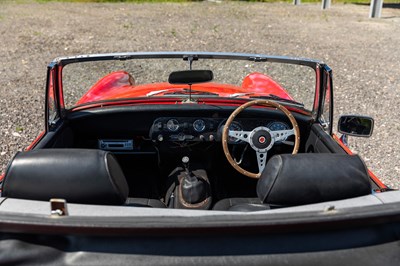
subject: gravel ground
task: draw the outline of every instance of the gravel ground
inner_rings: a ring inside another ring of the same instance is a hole
[[[47,63],[57,56],[91,53],[126,51],[188,50],[232,52],[250,52],[315,58],[326,61],[334,70],[335,114],[355,113],[373,116],[376,121],[374,133],[370,139],[350,138],[351,148],[363,156],[370,168],[390,187],[400,188],[400,121],[399,117],[400,97],[399,45],[400,41],[400,8],[383,8],[382,19],[368,19],[369,6],[334,4],[330,10],[321,11],[320,4],[306,4],[299,6],[281,3],[276,4],[231,2],[172,3],[154,4],[88,4],[54,3],[40,4],[32,2],[23,4],[0,1],[0,172],[5,169],[5,165],[16,151],[24,149],[44,128],[44,83]]]

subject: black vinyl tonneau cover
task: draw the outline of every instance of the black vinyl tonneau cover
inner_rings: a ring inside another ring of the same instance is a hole
[[[400,202],[382,205],[358,208],[350,208],[326,214],[315,212],[301,212],[252,215],[213,215],[202,217],[164,217],[160,219],[156,217],[64,217],[54,218],[37,215],[17,214],[2,212],[0,219],[0,265],[55,265],[220,265],[400,265]]]

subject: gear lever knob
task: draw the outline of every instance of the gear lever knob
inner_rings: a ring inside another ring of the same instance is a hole
[[[184,167],[187,173],[188,171],[189,173],[189,158],[188,156],[185,156],[182,158],[182,162]]]
[[[182,159],[182,163],[186,164],[187,163],[189,162],[189,157],[188,156],[184,156]]]

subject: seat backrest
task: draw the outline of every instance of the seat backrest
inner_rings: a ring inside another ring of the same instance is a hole
[[[100,150],[78,149],[41,149],[18,153],[14,158],[7,169],[2,187],[2,197],[6,197],[35,200],[48,200],[52,198],[61,198],[71,203],[94,204],[117,205],[123,204],[126,200],[128,196],[129,190],[125,177],[118,163],[112,154],[108,152]]]
[[[267,164],[257,184],[257,194],[263,203],[276,205],[291,206],[315,203],[356,197],[370,194],[372,189],[368,171],[364,163],[358,155],[336,154],[322,154],[308,153],[292,155],[291,154],[277,155],[271,158]]]

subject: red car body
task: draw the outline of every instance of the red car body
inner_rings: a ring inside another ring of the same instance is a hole
[[[129,98],[146,97],[149,92],[159,91],[159,95],[161,96],[166,93],[182,87],[182,85],[171,85],[169,82],[148,84],[135,86],[135,80],[130,74],[124,71],[117,71],[119,72],[114,72],[102,78],[76,103],[78,105],[90,102],[105,100]],[[247,93],[250,88],[253,93],[247,97],[258,95],[267,95],[265,96],[275,95],[284,99],[293,100],[283,87],[266,75],[259,73],[252,73],[245,77],[241,87],[226,84],[206,83],[196,84],[192,85],[192,89],[199,92],[204,92],[217,93],[222,97],[226,97],[235,93]]]

